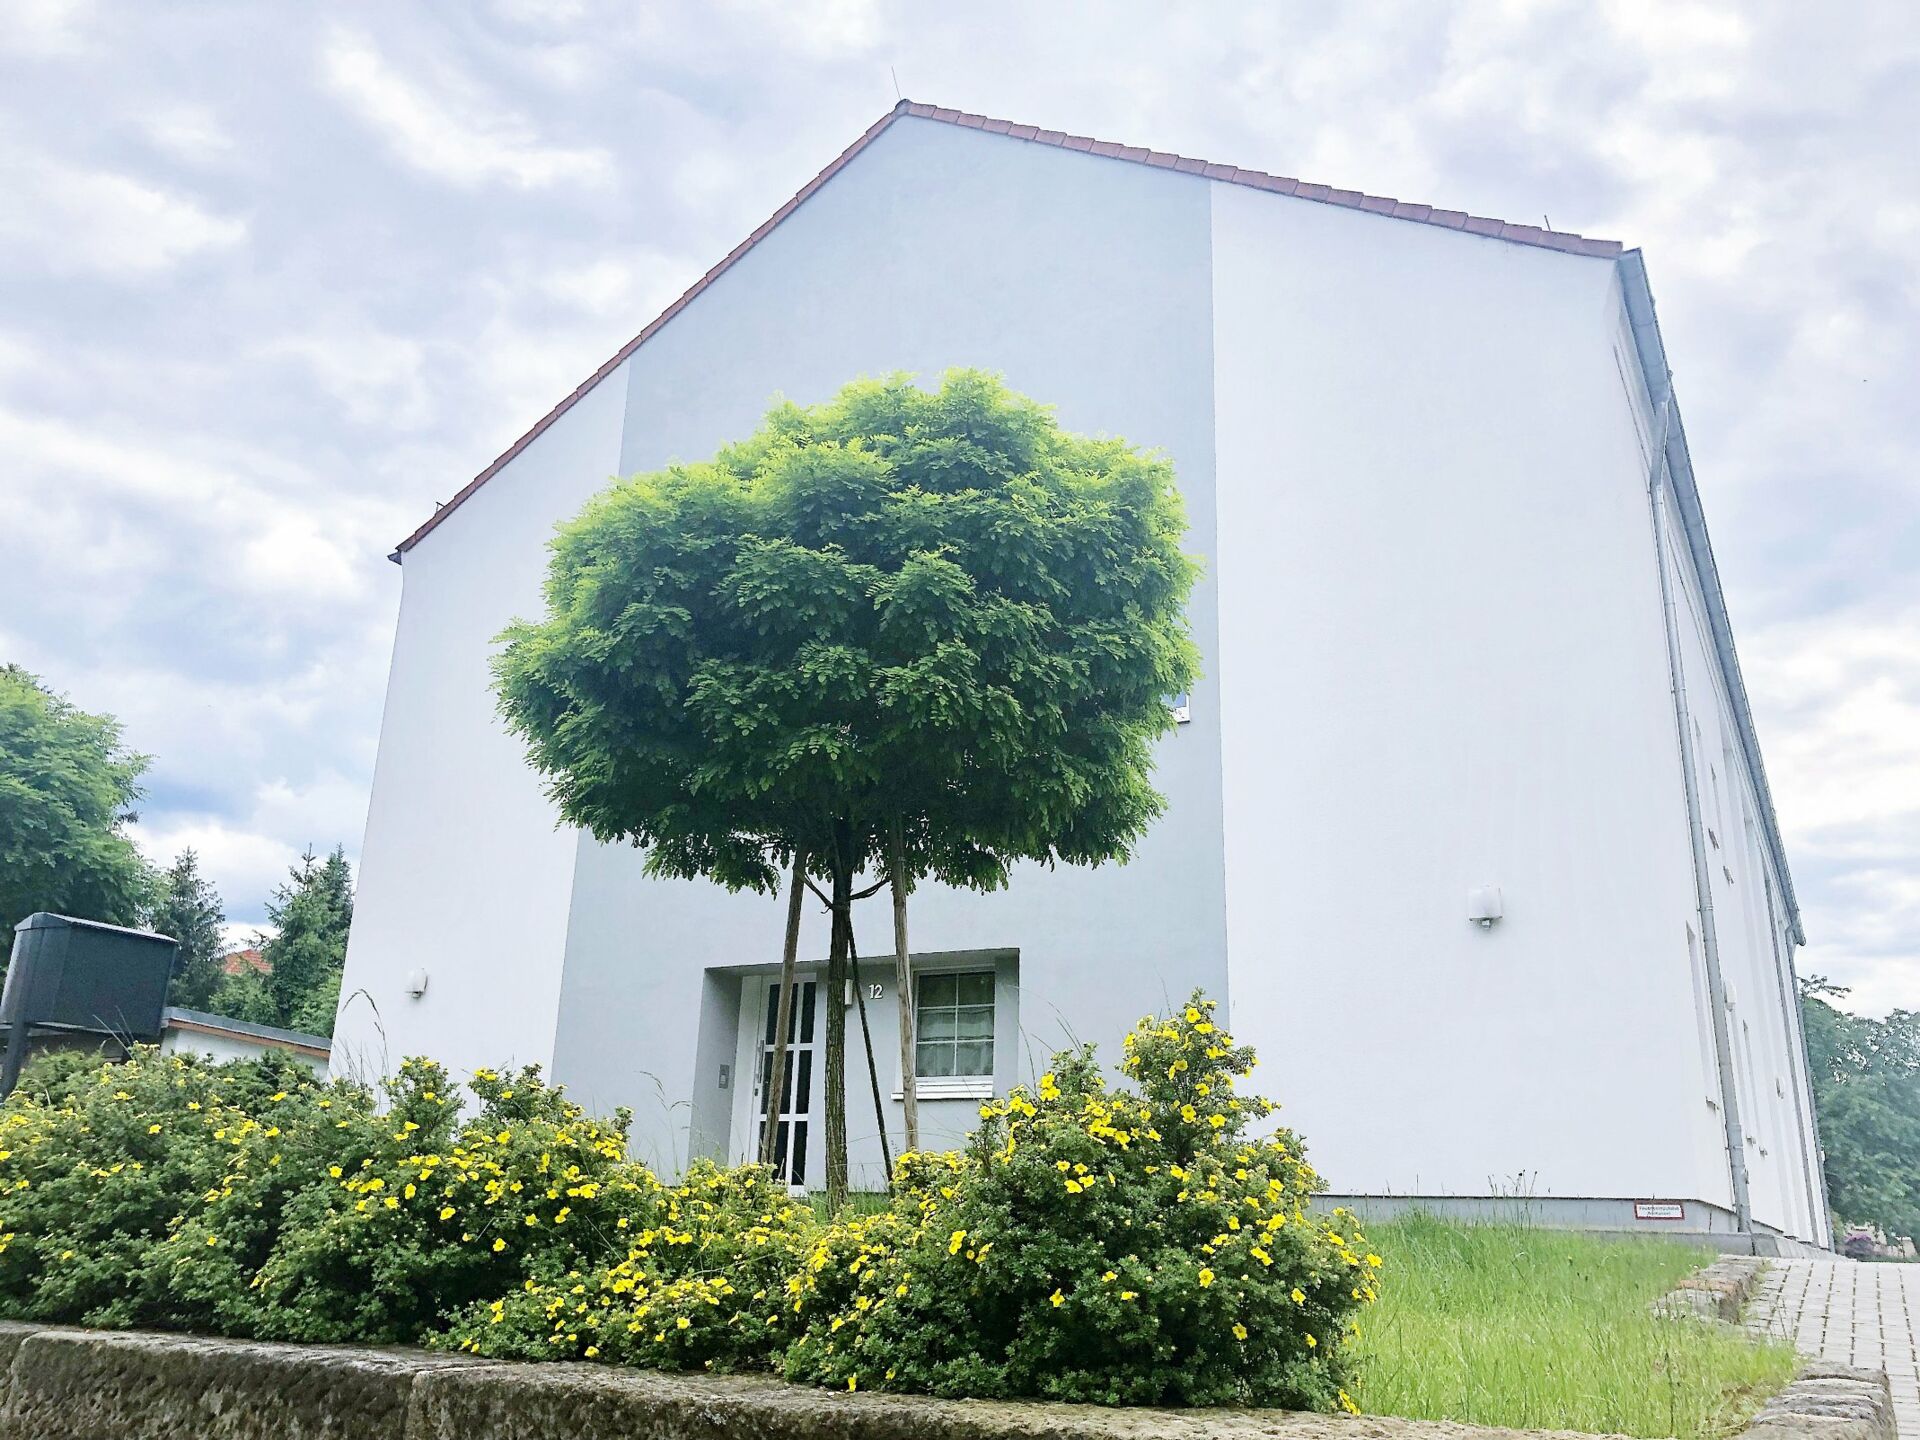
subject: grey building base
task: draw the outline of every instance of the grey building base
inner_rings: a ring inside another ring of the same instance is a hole
[[[1724,1253],[1790,1257],[1827,1255],[1832,1252],[1760,1224],[1751,1235],[1740,1233],[1733,1211],[1715,1204],[1692,1199],[1671,1200],[1659,1196],[1663,1203],[1678,1204],[1683,1213],[1680,1219],[1644,1219],[1635,1214],[1636,1198],[1597,1197],[1325,1194],[1317,1198],[1325,1207],[1342,1206],[1371,1221],[1388,1221],[1421,1212],[1456,1220],[1509,1223],[1576,1230],[1607,1237],[1658,1237],[1708,1245]]]

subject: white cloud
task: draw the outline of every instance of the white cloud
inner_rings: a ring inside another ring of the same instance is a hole
[[[9,198],[0,208],[0,254],[17,267],[59,275],[89,272],[113,279],[148,279],[193,259],[239,247],[249,236],[246,219],[212,213],[188,197],[122,174],[68,168],[15,152],[11,162],[0,156],[0,188]]]
[[[197,577],[200,583],[301,607],[353,599],[361,589],[364,563],[400,532],[409,509],[380,497],[344,497],[330,492],[303,469],[241,446],[206,455],[197,436],[173,434],[117,435],[104,425],[88,430],[61,420],[0,407],[0,452],[8,456],[11,484],[0,495],[17,524],[66,516],[86,541],[68,555],[69,578],[93,574],[124,599],[131,581],[172,561],[184,541],[203,554],[233,558]],[[118,553],[101,553],[97,538],[114,534],[108,523],[158,511],[169,517],[168,532],[137,523],[123,531]]]
[[[476,186],[497,181],[528,189],[563,183],[604,183],[612,174],[611,156],[599,147],[576,148],[544,144],[524,118],[500,110],[458,78],[443,77],[438,92],[393,67],[367,37],[344,30],[334,30],[324,43],[320,56],[323,83],[333,95],[379,133],[408,165],[457,185]]]
[[[155,147],[176,158],[192,163],[205,163],[227,159],[236,150],[234,139],[213,111],[202,105],[191,103],[176,103],[161,106],[148,114],[142,123],[145,135]]]
[[[263,359],[296,361],[354,423],[406,431],[420,430],[434,418],[425,344],[412,338],[378,332],[369,327],[336,324],[326,329],[267,341],[258,348]]]
[[[1829,974],[1854,987],[1848,1005],[1867,1012],[1920,1007],[1920,603],[1902,606],[1896,599],[1760,628],[1746,636],[1744,666],[1760,719],[1772,787],[1799,885],[1810,943],[1800,962],[1803,972]]]
[[[91,0],[12,0],[0,25],[0,54],[12,54],[35,59],[59,58],[77,55],[85,51],[89,43],[89,26],[95,7]]]

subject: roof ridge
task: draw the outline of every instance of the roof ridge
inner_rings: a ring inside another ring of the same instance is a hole
[[[1152,166],[1301,199],[1570,254],[1612,259],[1623,252],[1622,243],[1397,200],[1149,149],[1022,124],[903,98],[881,117],[576,388],[397,545],[390,558],[397,561],[622,363],[899,118],[909,116],[1113,159]]]
[[[1570,253],[1611,258],[1623,253],[1623,243],[1539,226],[1526,225],[1324,185],[1160,151],[1004,121],[974,113],[902,99],[895,111],[1012,138],[1176,171],[1314,201]]]

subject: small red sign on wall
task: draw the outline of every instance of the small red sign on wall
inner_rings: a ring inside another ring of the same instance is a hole
[[[1641,1220],[1670,1221],[1680,1221],[1685,1219],[1684,1203],[1678,1202],[1636,1201],[1633,1208],[1635,1218]]]

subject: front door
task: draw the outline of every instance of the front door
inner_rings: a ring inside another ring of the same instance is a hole
[[[778,1111],[774,1161],[776,1172],[796,1190],[807,1185],[811,1112],[817,1059],[817,983],[809,977],[796,977],[786,1074]],[[750,1097],[751,1113],[741,1131],[752,1138],[746,1160],[756,1159],[766,1120],[766,1095],[772,1080],[780,985],[777,977],[747,980],[757,998],[757,1015],[748,1019],[757,1037],[752,1070],[754,1079]]]

